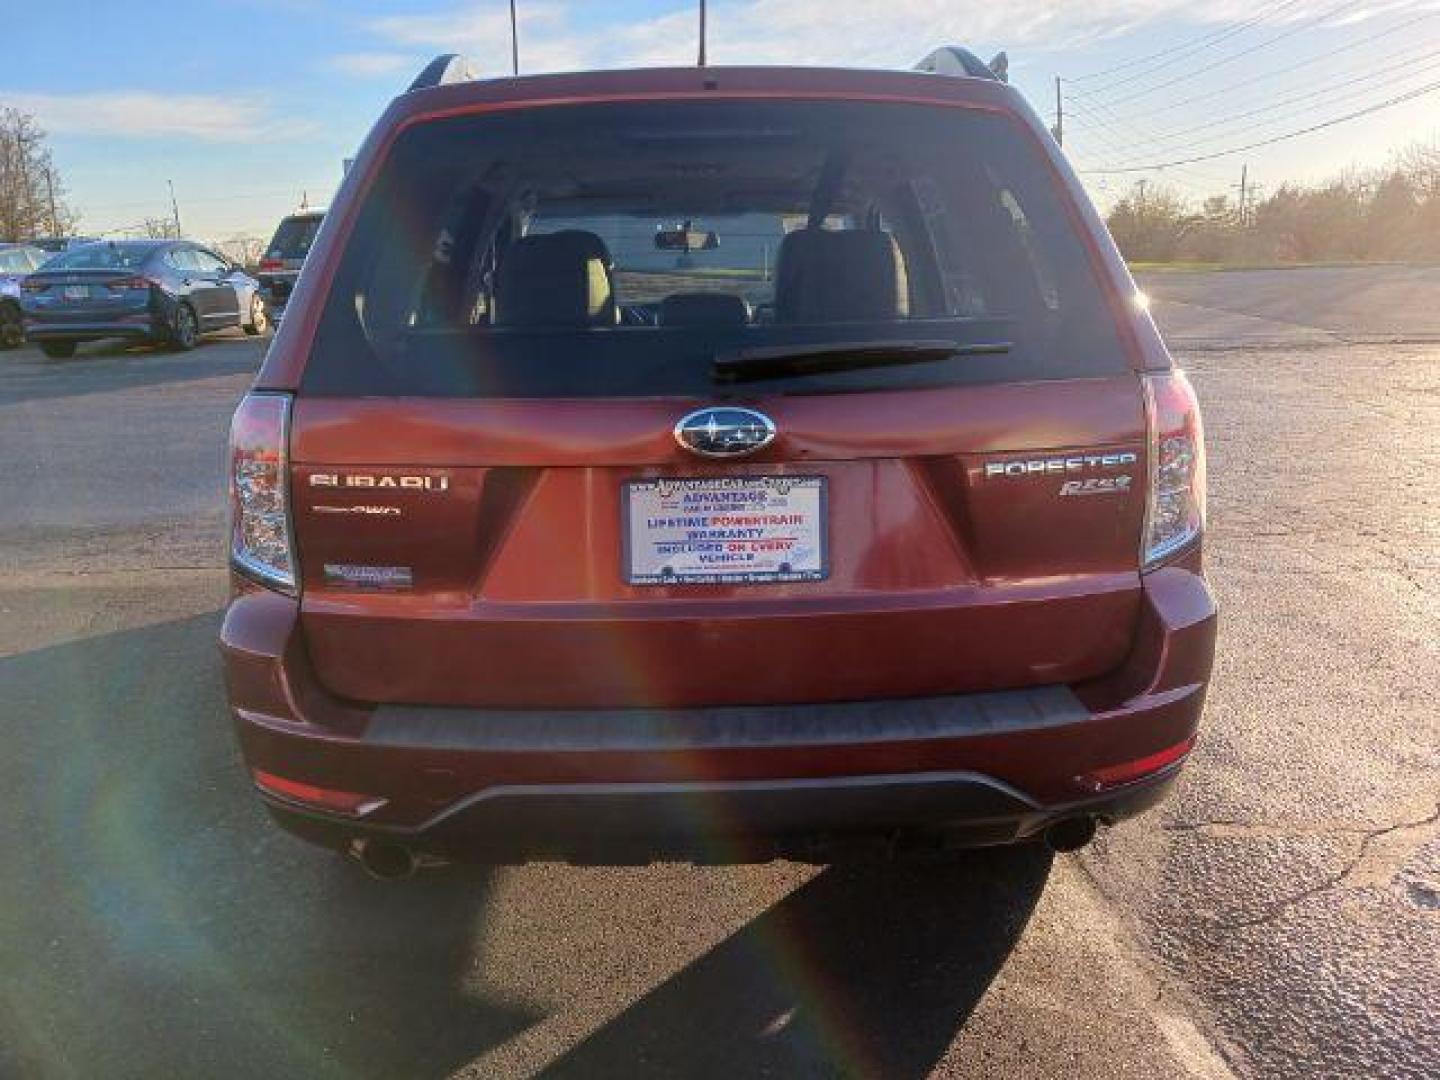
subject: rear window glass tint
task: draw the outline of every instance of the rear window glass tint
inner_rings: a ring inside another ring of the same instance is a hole
[[[308,254],[323,220],[321,216],[306,216],[304,217],[290,217],[282,220],[266,252],[266,257],[273,259],[296,259],[303,260]]]
[[[1099,375],[1125,371],[1125,354],[1083,243],[1064,208],[1049,165],[1021,126],[1002,115],[958,108],[858,103],[709,102],[552,107],[427,122],[399,136],[362,206],[327,298],[302,388],[310,393],[542,397],[708,393],[716,357],[769,346],[904,340],[1004,343],[1005,351],[929,363],[799,375],[766,382],[767,390],[805,393]]]
[[[92,269],[136,269],[156,250],[154,245],[123,243],[104,243],[70,249],[55,256],[45,264],[47,270],[65,269],[69,270]]]

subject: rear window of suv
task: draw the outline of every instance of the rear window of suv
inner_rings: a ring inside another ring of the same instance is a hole
[[[400,134],[363,201],[323,309],[301,389],[313,394],[517,397],[699,395],[714,393],[716,361],[771,350],[915,343],[932,354],[936,343],[957,345],[952,358],[836,371],[831,364],[766,380],[765,392],[816,393],[1103,375],[1127,370],[1113,316],[1046,160],[1021,125],[1003,115],[960,108],[869,103],[764,101],[606,104],[537,108],[424,122]]]
[[[266,250],[265,257],[270,259],[303,260],[308,254],[323,220],[323,215],[303,215],[288,217],[282,220]]]

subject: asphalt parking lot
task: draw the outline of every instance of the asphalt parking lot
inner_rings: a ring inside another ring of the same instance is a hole
[[[1173,800],[1073,857],[1028,850],[905,867],[574,868],[554,865],[437,873],[386,885],[272,830],[249,791],[227,725],[214,641],[224,598],[222,485],[224,429],[264,347],[235,334],[183,355],[86,347],[73,362],[48,362],[30,347],[0,358],[0,782],[0,1076],[606,1076],[1427,1077],[1440,1069],[1440,496],[1440,267],[1147,275],[1142,285],[1203,398],[1211,452],[1210,570],[1224,610],[1220,651],[1203,740]]]

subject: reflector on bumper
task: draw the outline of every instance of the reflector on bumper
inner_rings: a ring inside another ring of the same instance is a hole
[[[1141,780],[1178,762],[1188,754],[1195,744],[1196,736],[1192,735],[1181,743],[1139,759],[1097,769],[1078,778],[1082,786],[1097,792],[1121,786]]]
[[[285,778],[258,769],[253,771],[254,782],[261,791],[281,799],[334,813],[360,818],[385,804],[386,800],[380,797],[325,788]]]

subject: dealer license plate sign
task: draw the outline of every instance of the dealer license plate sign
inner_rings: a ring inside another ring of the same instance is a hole
[[[624,489],[625,565],[627,582],[637,585],[714,584],[749,584],[821,581],[827,576],[825,478],[816,476],[733,476],[713,478],[664,478],[626,482]]]

